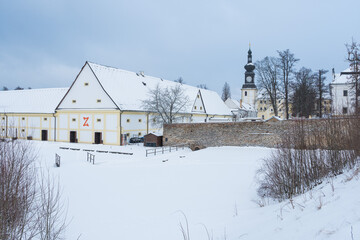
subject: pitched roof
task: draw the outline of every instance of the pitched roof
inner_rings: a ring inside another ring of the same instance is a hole
[[[89,62],[87,62],[101,84],[105,90],[121,110],[143,111],[142,105],[142,101],[149,98],[149,91],[154,88],[159,84],[160,87],[173,87],[181,83],[179,83],[137,73],[106,66],[101,65]],[[211,114],[231,115],[231,113],[216,92],[195,87],[184,84],[182,84],[184,91],[190,102],[187,107],[186,112],[192,112],[192,103],[196,98],[200,89],[206,111],[206,113]]]
[[[349,83],[350,79],[350,75],[341,75],[340,73],[336,73],[334,76],[334,78],[332,82],[330,83],[333,84],[345,84]],[[348,68],[347,69],[342,72],[351,72],[351,70],[352,69]]]
[[[68,89],[69,88],[46,88],[42,89],[16,90],[4,91],[0,91],[0,111],[8,113],[54,113],[56,107],[60,101],[64,96]]]

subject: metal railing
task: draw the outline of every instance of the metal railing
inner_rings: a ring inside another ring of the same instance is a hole
[[[146,151],[146,157],[149,157],[147,156],[152,154],[156,155],[159,154],[163,154],[167,152],[178,151],[180,149],[185,149],[185,147],[189,147],[189,145],[187,144],[181,144],[183,145],[167,146],[158,148],[148,149]]]

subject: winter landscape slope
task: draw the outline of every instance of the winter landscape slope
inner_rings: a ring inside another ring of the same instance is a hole
[[[62,196],[68,207],[67,214],[69,224],[66,234],[66,239],[83,239],[87,240],[108,239],[145,239],[168,240],[183,239],[179,225],[186,226],[185,214],[188,222],[190,239],[222,239],[360,239],[360,191],[359,176],[354,176],[353,172],[348,172],[322,184],[312,191],[288,201],[278,203],[259,199],[256,193],[257,184],[256,173],[263,159],[271,153],[272,149],[253,147],[228,147],[210,148],[194,152],[187,149],[155,156],[145,157],[145,148],[141,146],[112,146],[76,145],[34,141],[33,145],[37,150],[42,168],[48,168],[60,182],[62,189]],[[124,155],[95,152],[95,165],[86,162],[86,151],[63,150],[58,147],[69,147],[108,150],[134,153],[131,155]],[[54,153],[61,155],[61,168],[54,168]]]

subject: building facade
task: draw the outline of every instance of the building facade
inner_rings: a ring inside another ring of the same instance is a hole
[[[342,73],[348,73],[352,70],[349,68],[338,74],[333,71],[333,79],[330,85],[330,91],[332,102],[332,115],[344,115],[353,114],[355,111],[355,94],[353,84],[351,83],[351,79],[350,75]]]
[[[145,75],[144,73],[136,73],[92,63],[86,62],[70,87],[58,89],[42,89],[11,91],[0,92],[1,110],[0,118],[1,122],[1,138],[14,138],[68,142],[89,143],[113,145],[121,145],[127,143],[130,137],[137,136],[143,136],[149,133],[162,133],[162,126],[156,120],[156,113],[145,111],[142,102],[148,98],[149,91],[157,86],[162,87],[174,87],[179,83]],[[185,95],[189,99],[189,103],[184,112],[178,115],[177,122],[195,122],[232,121],[232,114],[216,92],[182,84]],[[17,99],[14,103],[13,99]]]

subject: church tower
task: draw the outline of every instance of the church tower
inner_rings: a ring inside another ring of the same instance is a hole
[[[249,47],[247,63],[244,67],[246,71],[245,74],[245,82],[242,87],[241,92],[241,104],[245,103],[250,105],[254,110],[255,108],[256,101],[257,95],[257,89],[255,83],[255,76],[254,69],[255,71],[255,66],[252,62],[252,52],[249,45]]]

